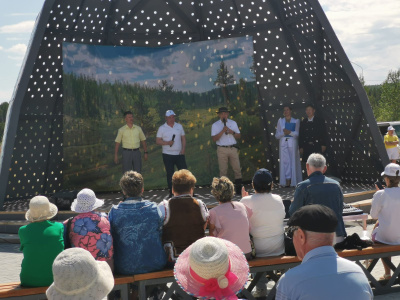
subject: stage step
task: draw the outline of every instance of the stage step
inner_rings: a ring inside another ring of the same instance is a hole
[[[28,224],[29,223],[25,218],[25,212],[4,212],[3,210],[0,214],[0,234],[17,234],[20,227]],[[67,219],[78,214],[70,211],[60,211],[52,220],[59,222],[62,222]],[[1,237],[0,240],[1,243]]]

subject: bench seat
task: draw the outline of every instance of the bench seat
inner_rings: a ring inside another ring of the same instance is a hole
[[[338,255],[347,259],[354,261],[361,267],[371,283],[375,295],[400,291],[400,286],[392,286],[399,283],[400,264],[396,267],[388,259],[388,257],[395,256],[400,256],[400,245],[392,245],[376,244],[372,246],[361,250],[343,250],[337,251]],[[121,290],[122,299],[128,299],[129,284],[133,283],[138,286],[139,299],[146,299],[146,287],[152,285],[160,285],[166,293],[163,299],[175,298],[176,293],[180,295],[180,299],[193,299],[181,289],[174,279],[173,269],[149,273],[129,276],[119,275],[115,275],[115,285],[114,290]],[[260,278],[268,274],[272,280],[276,281],[280,278],[278,273],[283,273],[301,263],[301,262],[296,256],[275,256],[269,257],[257,258],[249,261],[250,272],[256,274],[250,285],[242,291],[242,295],[248,299],[254,299],[251,294],[251,291]],[[19,282],[13,283],[0,284],[0,299],[44,299],[47,287],[21,287]],[[381,257],[390,267],[394,273],[390,280],[380,281],[374,278],[371,273],[377,262]],[[372,260],[371,264],[366,268],[362,263],[363,260]],[[268,299],[273,299],[275,294],[275,286],[267,298]]]

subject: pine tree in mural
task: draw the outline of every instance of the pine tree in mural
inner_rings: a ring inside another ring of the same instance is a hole
[[[227,86],[230,84],[234,83],[234,76],[230,74],[223,60],[221,60],[220,66],[217,70],[217,77],[215,81],[214,80],[214,85],[219,86],[221,87],[225,103],[225,104],[229,109],[230,103],[229,96]]]

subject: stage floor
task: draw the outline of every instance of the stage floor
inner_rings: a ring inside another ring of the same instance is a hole
[[[361,200],[357,198],[360,194],[370,198],[371,198],[375,190],[374,184],[348,183],[342,183],[341,186],[346,197],[345,202],[350,203]],[[98,210],[108,212],[113,204],[117,204],[124,199],[121,192],[116,192],[114,193],[97,193],[97,197],[105,200],[105,205]],[[210,186],[200,186],[195,188],[195,198],[199,199],[206,203],[209,206],[218,204],[212,195]],[[25,200],[16,200],[4,202],[4,211],[15,212],[27,211],[29,207],[29,199]],[[168,199],[169,192],[165,189],[161,190],[153,190],[145,191],[143,195],[144,199],[158,203],[165,199]],[[289,200],[293,199],[295,188],[293,187],[287,188],[275,185],[272,192],[281,196],[283,200]],[[68,203],[61,203],[60,207],[64,210],[69,210]],[[245,185],[246,190],[253,194],[253,191],[250,184]],[[239,200],[242,198],[236,195],[233,200]],[[350,199],[354,197],[354,201]]]

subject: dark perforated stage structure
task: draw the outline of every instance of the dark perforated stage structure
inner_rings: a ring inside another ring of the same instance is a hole
[[[68,42],[101,45],[155,47],[232,37],[251,36],[253,40],[255,69],[259,98],[259,113],[263,123],[265,135],[258,137],[264,141],[268,168],[279,174],[278,142],[273,135],[284,104],[291,104],[296,119],[303,117],[306,103],[313,102],[317,111],[326,121],[329,138],[327,157],[330,172],[344,182],[370,183],[377,179],[388,159],[380,134],[365,92],[320,5],[317,0],[95,0],[46,0],[37,21],[9,108],[1,156],[0,183],[0,208],[4,201],[28,198],[36,194],[51,194],[63,188],[63,97],[62,42]]]

